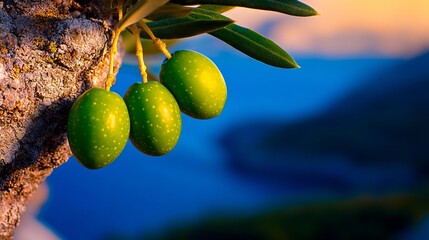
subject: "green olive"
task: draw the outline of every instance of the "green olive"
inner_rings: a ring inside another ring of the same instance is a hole
[[[115,160],[123,150],[128,140],[130,129],[130,123],[127,108],[121,96],[113,92],[106,91],[99,88],[91,88],[78,97],[70,111],[68,121],[68,138],[70,147],[74,156],[81,164],[90,169],[97,169],[106,166]]]
[[[224,107],[227,95],[227,90],[225,82],[221,73],[215,64],[207,57],[197,52],[186,50],[182,50],[173,53],[171,58],[164,61],[161,67],[160,76],[161,83],[167,87],[176,99],[182,112],[192,117],[200,119],[208,119],[218,116],[222,111]]]
[[[134,146],[145,154],[156,156],[164,155],[172,150],[176,144],[180,136],[182,123],[181,120],[180,109],[173,95],[159,82],[148,82],[146,83],[134,83],[127,91],[124,97],[125,102],[128,108],[131,122],[131,128],[130,139]]]

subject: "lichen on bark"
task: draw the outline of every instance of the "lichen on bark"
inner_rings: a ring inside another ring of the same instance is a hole
[[[42,1],[10,0],[0,2],[0,239],[10,239],[19,221],[19,217],[25,209],[25,205],[32,194],[53,169],[64,163],[71,155],[66,136],[66,125],[68,112],[74,100],[89,87],[104,87],[108,69],[108,54],[112,33],[107,21],[108,15],[96,11],[97,7],[103,1],[83,1],[85,6],[76,1],[56,0]],[[115,61],[117,67],[121,60],[120,55]]]

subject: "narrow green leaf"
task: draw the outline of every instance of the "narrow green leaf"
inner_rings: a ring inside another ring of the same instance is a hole
[[[187,7],[185,7],[179,4],[169,3],[167,3],[167,4],[157,9],[152,13],[146,17],[146,19],[153,20],[159,20],[167,18],[177,18],[184,17],[191,13],[193,8]]]
[[[203,9],[214,12],[219,13],[223,13],[232,9],[236,7],[232,6],[216,5],[207,4],[203,4],[205,5],[201,5],[197,8]]]
[[[253,58],[265,63],[276,67],[287,68],[297,68],[299,67],[295,61],[290,55],[274,42],[258,33],[246,28],[233,24],[226,27],[209,33],[213,36],[221,40],[247,55]]]
[[[152,31],[156,37],[163,39],[170,39],[185,38],[220,29],[235,22],[231,19],[226,17],[220,14],[202,9],[197,8],[193,8],[191,13],[185,17],[179,18],[169,18],[151,22],[147,22],[147,24]],[[141,31],[141,37],[148,39],[149,37],[145,31]]]
[[[251,8],[274,11],[296,16],[309,16],[318,15],[317,11],[305,4],[299,1],[295,0],[170,0],[173,2],[178,3],[184,5],[209,4],[219,5],[234,6],[238,6],[242,7]]]
[[[126,12],[125,16],[122,19],[118,24],[118,30],[121,31],[125,29],[127,27],[137,22],[143,18],[147,16],[155,10],[167,3],[170,0],[140,0],[132,6],[130,10]]]

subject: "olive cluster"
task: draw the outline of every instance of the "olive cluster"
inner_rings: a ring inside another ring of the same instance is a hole
[[[71,109],[68,120],[68,139],[72,152],[77,160],[86,167],[90,169],[96,169],[106,166],[115,160],[123,150],[129,137],[135,147],[143,153],[154,156],[164,155],[172,150],[178,141],[182,128],[181,112],[198,119],[208,119],[218,116],[222,111],[226,101],[227,91],[223,76],[215,64],[207,57],[197,52],[186,50],[174,52],[171,58],[164,61],[161,67],[160,76],[160,81],[151,81],[144,83],[134,83],[127,91],[124,98],[115,93],[98,88],[91,88],[78,97]]]

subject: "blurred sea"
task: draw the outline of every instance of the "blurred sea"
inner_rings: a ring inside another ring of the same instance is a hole
[[[228,100],[222,116],[211,120],[196,120],[183,115],[183,124],[181,137],[177,146],[170,154],[162,157],[151,157],[141,154],[129,143],[119,158],[108,167],[95,171],[87,170],[72,159],[54,171],[48,179],[51,194],[48,201],[38,218],[64,239],[99,239],[114,235],[134,237],[149,234],[159,234],[184,223],[196,223],[204,219],[223,214],[245,216],[281,206],[330,201],[328,200],[373,193],[364,189],[347,189],[335,180],[353,179],[354,182],[369,181],[367,172],[350,171],[337,178],[332,178],[331,182],[315,181],[308,185],[299,180],[299,168],[293,177],[277,180],[267,175],[237,170],[231,163],[231,150],[224,137],[245,125],[245,131],[236,131],[236,143],[261,136],[258,132],[271,128],[263,124],[285,125],[304,121],[327,111],[354,90],[374,80],[374,76],[396,68],[408,61],[403,59],[362,58],[338,59],[295,57],[302,69],[287,70],[270,67],[235,52],[207,50],[205,46],[195,46],[194,50],[204,53],[216,63],[224,75],[228,88]],[[112,90],[122,95],[133,82],[140,81],[138,67],[128,63],[121,68],[117,81]],[[328,168],[339,174],[344,170],[342,160],[335,163],[327,159]],[[152,63],[154,72],[158,72],[162,59],[155,59]],[[244,145],[252,156],[254,150],[251,145]],[[318,166],[323,167],[324,156],[320,156]],[[258,157],[269,162],[270,154]],[[262,123],[252,128],[249,123]],[[374,174],[385,171],[380,167]],[[317,158],[317,154],[310,157]]]

